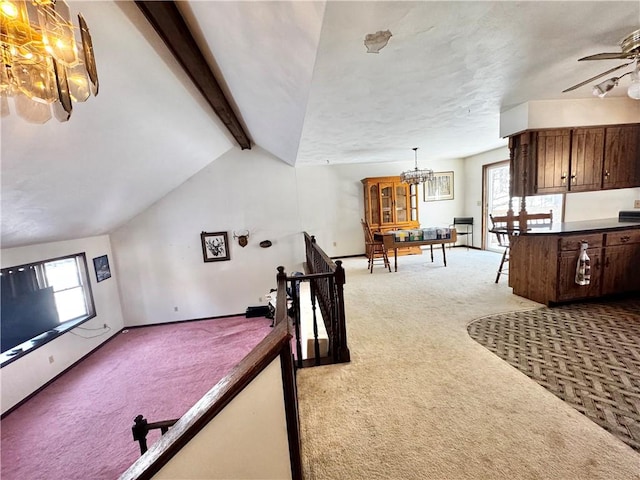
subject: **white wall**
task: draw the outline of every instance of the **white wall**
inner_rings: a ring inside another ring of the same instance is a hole
[[[243,390],[153,477],[159,479],[288,479],[292,478],[283,394],[284,389],[281,370],[281,364],[279,356]]]
[[[470,216],[474,217],[474,238],[473,245],[480,248],[482,244],[482,214],[483,166],[507,160],[509,160],[509,149],[505,147],[497,149],[464,159],[465,167],[465,176],[463,186],[465,193],[464,216]]]
[[[587,192],[571,193],[566,195],[565,204],[565,221],[577,221],[598,219],[605,218],[617,218],[620,210],[634,210],[634,200],[640,199],[640,188],[626,188],[628,189],[610,190],[595,192]]]
[[[218,159],[161,200],[112,234],[112,241],[119,274],[123,313],[126,325],[137,325],[243,313],[248,306],[266,303],[263,295],[276,286],[276,266],[283,265],[288,273],[301,270],[304,259],[303,231],[316,236],[319,245],[331,256],[357,255],[364,253],[364,240],[360,220],[364,215],[363,187],[360,179],[370,176],[398,175],[402,170],[413,168],[413,160],[391,164],[372,164],[292,168],[258,147],[248,150],[234,149]],[[462,213],[464,189],[457,187],[453,201],[420,202],[420,222],[426,226],[449,225],[454,216]],[[229,233],[231,261],[203,262],[200,239],[201,231]],[[437,171],[453,170],[456,186],[463,181],[462,160],[421,163]],[[232,231],[250,230],[249,244],[242,249],[232,237]],[[266,239],[272,240],[273,246],[267,249],[260,248],[258,243]]]
[[[342,256],[364,254],[364,239],[360,219],[364,217],[364,195],[362,179],[368,177],[394,176],[405,170],[414,169],[414,161],[403,162],[359,164],[307,167],[296,168],[298,186],[300,215],[303,229],[315,235],[320,246],[331,256]],[[451,160],[426,160],[418,162],[420,168],[431,168],[435,171],[454,171],[454,200],[423,202],[423,188],[419,185],[419,221],[422,226],[448,226],[452,221],[454,216],[462,216],[465,194],[465,190],[461,187],[464,177],[464,165],[461,159]]]
[[[120,288],[125,322],[128,326],[244,313],[248,306],[264,303],[264,295],[276,286],[276,266],[283,265],[288,273],[299,270],[304,257],[304,245],[300,226],[294,168],[276,159],[257,147],[251,150],[234,149],[213,162],[175,190],[112,234],[115,259],[121,279]],[[230,260],[204,263],[200,237],[202,232],[229,232]],[[233,231],[250,230],[248,245],[243,249],[233,238]],[[269,248],[260,248],[259,242],[268,239],[274,244]]]
[[[104,236],[7,249],[1,250],[1,264],[3,268],[79,253],[85,252],[96,311],[96,317],[67,332],[2,368],[1,381],[2,389],[1,396],[3,413],[53,378],[122,329],[124,325],[117,284],[118,275],[113,263],[113,257],[109,237]],[[112,277],[99,283],[96,282],[92,259],[105,254],[109,255]],[[95,335],[95,331],[83,332],[82,328],[101,329],[105,322],[111,328],[103,335],[92,338],[83,338],[79,335],[90,336]],[[51,355],[55,361],[50,363]]]
[[[549,128],[559,128],[579,126],[591,126],[636,123],[640,120],[640,102],[626,96],[622,97],[591,98],[585,99],[544,100],[532,101],[521,104],[501,113],[500,118],[500,134],[503,138],[525,130]]]

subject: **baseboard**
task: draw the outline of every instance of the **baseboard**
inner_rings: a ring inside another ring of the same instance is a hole
[[[64,374],[76,366],[81,362],[115,338],[125,329],[123,328],[96,347],[88,352],[44,384],[23,399],[18,402],[0,415],[0,420],[3,419],[12,412],[32,398]]]
[[[168,325],[189,322],[194,322],[198,321],[218,319],[234,317],[243,316],[247,314],[244,312],[241,313],[225,315],[210,317],[212,316],[193,319],[175,320],[175,321],[152,323],[140,325],[126,326],[123,328],[127,330],[133,329],[149,327],[154,326]],[[257,318],[262,318],[260,317],[254,317]]]
[[[465,248],[477,250],[482,250],[482,248],[470,245],[466,246],[468,245],[461,244],[463,245],[453,245],[449,248]]]

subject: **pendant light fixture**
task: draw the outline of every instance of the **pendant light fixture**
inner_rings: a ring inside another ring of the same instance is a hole
[[[413,147],[415,162],[415,166],[414,170],[408,170],[401,173],[400,176],[402,182],[407,183],[411,185],[417,185],[425,182],[433,178],[434,174],[433,170],[429,169],[419,169],[417,162],[417,153],[418,147]]]

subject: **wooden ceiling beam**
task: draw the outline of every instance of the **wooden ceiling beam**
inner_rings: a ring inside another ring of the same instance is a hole
[[[173,54],[182,67],[211,106],[216,114],[225,125],[236,140],[242,149],[251,149],[251,143],[241,124],[198,46],[174,1],[152,1],[136,0],[136,4]]]

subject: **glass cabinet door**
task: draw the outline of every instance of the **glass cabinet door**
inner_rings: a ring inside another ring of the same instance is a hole
[[[395,202],[396,200],[395,210],[396,222],[406,222],[408,219],[408,205],[407,190],[406,185],[400,184],[395,186]]]
[[[381,224],[394,223],[393,206],[393,184],[380,184],[380,202]]]
[[[378,184],[373,184],[375,185],[371,185],[369,192],[369,198],[368,198],[370,209],[370,216],[369,221],[370,225],[380,225],[381,221],[380,210],[379,193]]]
[[[418,185],[409,185],[410,205],[410,221],[418,221],[418,189],[419,189]]]

